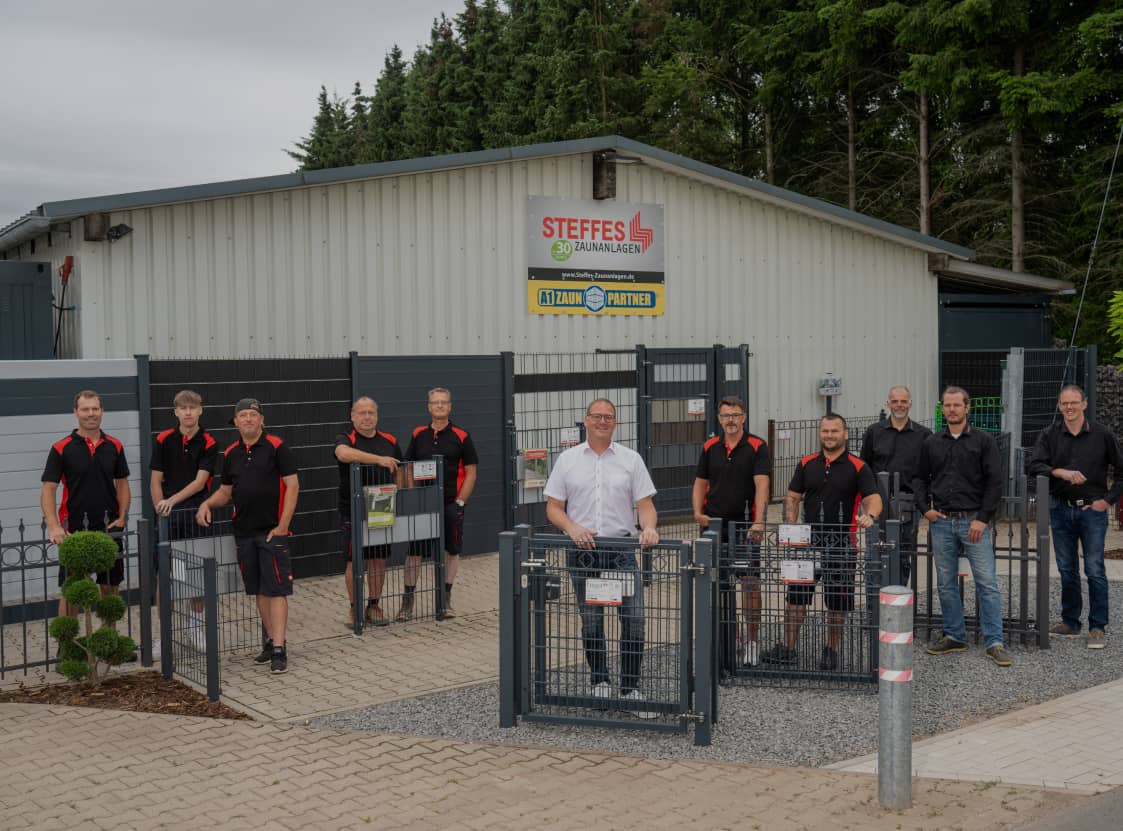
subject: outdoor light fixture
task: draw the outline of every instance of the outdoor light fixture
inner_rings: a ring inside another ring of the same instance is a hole
[[[133,228],[123,223],[110,227],[106,232],[106,237],[108,241],[112,243],[117,241],[132,232]]]

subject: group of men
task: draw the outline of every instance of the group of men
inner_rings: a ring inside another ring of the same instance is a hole
[[[1002,490],[1001,463],[995,438],[969,424],[970,398],[963,388],[947,387],[940,400],[945,427],[936,434],[910,419],[911,394],[902,384],[888,391],[888,416],[865,431],[860,456],[849,453],[845,418],[829,413],[819,420],[820,450],[800,460],[784,498],[784,522],[811,524],[811,547],[826,551],[813,582],[823,582],[829,629],[818,665],[826,671],[838,667],[842,621],[854,606],[855,564],[851,534],[829,530],[872,528],[887,512],[874,475],[890,473],[901,534],[901,583],[908,583],[921,515],[928,521],[944,633],[926,651],[937,656],[968,650],[959,581],[959,558],[968,559],[977,597],[985,655],[999,666],[1009,666],[990,525],[997,512]],[[215,508],[234,502],[233,532],[246,593],[255,597],[268,638],[256,660],[278,674],[287,671],[287,601],[293,582],[288,540],[299,488],[295,458],[282,439],[265,432],[262,405],[254,398],[239,400],[231,420],[240,438],[225,449],[221,485],[208,495],[218,456],[215,440],[200,426],[202,399],[186,389],[173,400],[178,425],[155,436],[149,489],[157,514],[170,517],[173,537],[193,536],[191,522],[210,527]],[[654,484],[639,454],[613,441],[617,411],[610,400],[598,397],[588,405],[584,419],[587,440],[559,455],[545,485],[548,519],[575,542],[570,565],[594,696],[608,698],[612,694],[605,642],[604,605],[586,602],[586,580],[607,571],[628,583],[619,602],[621,653],[620,697],[634,707],[644,700],[640,685],[644,637],[644,592],[634,550],[659,543]],[[1082,550],[1089,591],[1087,647],[1103,648],[1109,610],[1103,554],[1109,509],[1123,493],[1123,451],[1110,431],[1085,417],[1087,401],[1082,388],[1067,384],[1058,395],[1059,422],[1043,430],[1027,463],[1028,474],[1049,476],[1052,538],[1062,582],[1062,619],[1050,631],[1069,638],[1080,635],[1082,609],[1078,547]],[[363,395],[352,404],[350,431],[337,436],[334,453],[340,472],[339,506],[349,599],[352,591],[350,463],[372,466],[376,482],[403,482],[402,462],[427,460],[440,453],[457,475],[446,476],[443,496],[447,565],[445,616],[456,616],[451,601],[463,532],[464,508],[475,486],[478,457],[469,433],[451,422],[451,392],[439,386],[428,393],[429,423],[415,429],[404,457],[394,436],[378,430],[377,402]],[[77,530],[123,530],[130,502],[129,471],[121,442],[101,431],[102,403],[98,393],[85,389],[74,398],[76,430],[52,446],[42,478],[41,505],[52,543]],[[703,444],[692,493],[693,516],[705,531],[712,518],[748,524],[748,550],[759,544],[769,495],[771,457],[766,442],[745,430],[746,408],[740,398],[722,398],[717,413],[721,433]],[[759,649],[760,561],[751,557],[736,573],[742,596],[736,655],[744,665],[796,663],[800,627],[814,595],[814,584],[788,585],[782,639],[766,652]],[[365,548],[369,591],[366,620],[376,625],[387,621],[381,603],[389,545]],[[421,551],[411,548],[406,560],[404,590],[397,620],[412,618]],[[115,593],[124,576],[120,559],[111,571],[96,576],[104,594]],[[635,547],[598,547],[598,539],[635,537]],[[63,484],[61,505],[56,506],[58,484]]]
[[[288,600],[294,585],[289,540],[299,492],[297,461],[291,449],[281,438],[265,431],[264,409],[258,400],[246,397],[236,404],[230,421],[240,436],[223,451],[221,484],[212,492],[211,483],[217,469],[218,449],[215,439],[201,427],[203,400],[195,391],[183,390],[173,398],[177,426],[155,435],[151,458],[150,494],[156,515],[168,518],[169,537],[175,541],[194,537],[214,523],[214,510],[233,502],[231,527],[246,595],[254,595],[267,638],[254,662],[269,665],[272,673],[281,674],[288,670],[287,638]],[[130,505],[129,469],[122,443],[100,429],[104,411],[99,393],[85,389],[74,396],[75,431],[51,446],[42,478],[40,501],[50,541],[58,545],[71,533],[83,530],[116,532],[119,549]],[[463,510],[474,486],[478,461],[469,433],[450,423],[451,395],[446,388],[435,388],[427,395],[431,422],[415,429],[404,460],[421,462],[441,453],[458,474],[445,482],[446,546],[448,550],[446,596],[451,594],[463,532]],[[377,404],[362,396],[352,404],[352,430],[337,437],[334,455],[340,466],[340,511],[349,568],[350,535],[349,464],[354,461],[379,466],[394,477],[403,458],[394,438],[377,430]],[[367,549],[371,589],[366,618],[374,623],[383,620],[379,604],[388,546]],[[421,554],[411,552],[406,565],[405,592],[397,619],[410,619]],[[117,593],[125,575],[121,557],[110,571],[95,575],[103,595]],[[64,598],[59,603],[59,615],[71,614]],[[59,568],[59,586],[67,579],[65,569]],[[447,600],[445,617],[456,615]]]

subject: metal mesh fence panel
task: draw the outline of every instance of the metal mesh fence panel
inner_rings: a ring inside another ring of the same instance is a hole
[[[597,398],[607,398],[615,404],[617,417],[614,441],[637,451],[637,379],[635,350],[616,352],[514,354],[514,417],[512,446],[515,452],[511,482],[515,511],[514,524],[527,524],[534,528],[548,529],[545,511],[546,500],[542,490],[553,463],[562,451],[585,440],[583,421],[588,403]]]
[[[1020,447],[1032,448],[1040,432],[1060,417],[1057,408],[1057,401],[1061,388],[1066,384],[1077,384],[1085,387],[1087,355],[1086,349],[1028,349],[1024,351],[1023,417]]]
[[[769,420],[766,439],[772,454],[771,502],[782,502],[788,485],[801,459],[820,450],[819,430],[820,418],[789,420]],[[848,432],[848,450],[856,455],[860,454],[863,439],[866,429],[880,420],[881,416],[847,416],[846,420]]]
[[[753,534],[749,523],[727,523],[723,528],[717,603],[717,639],[718,665],[727,682],[744,685],[876,690],[878,593],[882,584],[883,564],[890,555],[878,540],[876,527],[867,532],[847,525],[817,524],[810,526],[765,524],[762,533]]]
[[[378,466],[356,464],[351,465],[352,505],[350,521],[344,524],[341,541],[345,559],[351,567],[353,604],[339,620],[358,634],[368,625],[380,626],[420,619],[441,619],[444,615],[445,553],[449,536],[463,532],[456,504],[445,504],[443,494],[444,468],[440,460],[401,463],[395,475]]]
[[[594,550],[578,549],[566,536],[546,534],[525,537],[529,601],[527,720],[574,722],[669,730],[682,730],[690,702],[691,614],[691,586],[683,571],[690,558],[690,544],[664,541],[648,550],[649,557],[641,557],[635,539],[603,539]]]

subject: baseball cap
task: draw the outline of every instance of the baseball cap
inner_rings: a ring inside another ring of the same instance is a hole
[[[249,409],[254,410],[260,414],[263,414],[261,405],[258,400],[251,398],[243,398],[236,403],[234,410],[234,415],[230,418],[228,423],[232,425],[235,424],[235,418],[241,411]]]

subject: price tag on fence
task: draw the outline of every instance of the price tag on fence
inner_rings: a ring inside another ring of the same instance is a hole
[[[811,536],[811,526],[808,524],[781,524],[778,528],[778,541],[781,546],[800,547],[804,548],[810,546]]]
[[[614,579],[592,578],[585,581],[585,600],[589,605],[620,606],[622,602],[623,592],[623,583],[619,580]]]
[[[413,477],[415,481],[421,481],[434,480],[436,477],[436,460],[429,460],[427,461],[417,461],[413,463]]]
[[[559,432],[559,446],[566,447],[575,446],[580,443],[580,433],[578,428],[574,427],[569,427],[565,428],[561,428]]]
[[[957,572],[959,577],[965,577],[963,578],[971,577],[972,574],[969,561],[967,557],[961,557],[958,558],[958,567]]]
[[[788,584],[815,584],[814,570],[815,564],[813,560],[781,560],[781,582]]]
[[[172,571],[172,577],[173,581],[181,583],[186,583],[186,565],[184,561],[173,557],[171,561]]]

